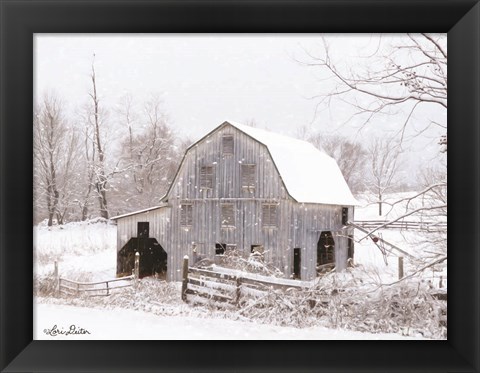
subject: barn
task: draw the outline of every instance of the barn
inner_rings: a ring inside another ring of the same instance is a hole
[[[337,270],[345,270],[349,258],[353,258],[353,229],[347,223],[353,220],[355,201],[335,160],[307,142],[230,121],[226,121],[196,142],[187,149],[170,187],[158,206],[114,217],[117,225],[117,275],[131,273],[134,252],[141,252],[141,276],[157,274],[169,281],[181,281],[182,260],[185,255],[212,258],[223,255],[230,249],[245,257],[254,252],[262,253],[264,260],[281,270],[287,278],[310,280],[316,277],[318,269],[328,264],[335,265]]]

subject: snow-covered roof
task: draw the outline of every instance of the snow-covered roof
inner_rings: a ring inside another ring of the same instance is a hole
[[[110,220],[115,220],[133,215],[139,214],[162,208],[167,206],[167,204],[164,204],[160,205],[132,212],[116,216],[110,218]]]
[[[232,121],[226,121],[231,125],[263,144],[267,147],[290,196],[300,203],[313,203],[343,205],[358,205],[349,188],[335,160],[324,152],[319,150],[310,143],[287,136],[248,126]]]

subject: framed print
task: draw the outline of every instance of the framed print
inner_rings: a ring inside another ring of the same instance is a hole
[[[413,3],[403,1],[334,3],[326,1],[297,2],[137,1],[55,1],[1,2],[1,277],[1,370],[8,371],[479,371],[478,289],[479,93],[480,6],[476,1]],[[447,179],[447,122],[450,141]],[[447,307],[447,265],[451,290]],[[450,185],[447,233],[447,180]],[[449,84],[447,113],[447,49]],[[374,259],[364,253],[375,250]]]

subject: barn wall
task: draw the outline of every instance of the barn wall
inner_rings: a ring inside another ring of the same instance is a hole
[[[317,243],[322,230],[335,230],[341,228],[341,206],[310,204],[298,204],[289,196],[266,147],[242,132],[231,126],[225,126],[209,136],[189,150],[178,173],[168,197],[168,202],[172,207],[172,246],[179,259],[176,260],[178,271],[172,280],[180,280],[181,259],[185,254],[192,258],[194,246],[199,255],[212,258],[215,254],[215,243],[222,243],[236,245],[237,249],[246,256],[250,253],[251,245],[263,245],[266,253],[265,259],[284,271],[287,277],[293,273],[293,248],[302,248],[302,279],[313,279],[316,275],[316,268]],[[278,225],[275,229],[262,227],[262,206],[263,202],[276,202],[279,207]],[[253,192],[247,192],[241,189],[241,163],[248,164],[256,164],[256,175],[257,185]],[[221,228],[221,206],[223,202],[235,204],[235,228]],[[180,205],[183,202],[193,203],[193,226],[186,228],[180,226]],[[202,165],[214,167],[212,190],[202,190],[200,186],[200,169]],[[222,155],[222,137],[227,134],[234,135],[234,155]],[[344,243],[340,239],[338,247],[342,251]]]
[[[122,249],[125,244],[133,237],[137,237],[137,222],[149,222],[150,231],[149,232],[149,236],[155,238],[167,253],[168,257],[167,272],[167,278],[169,276],[174,263],[172,260],[174,255],[171,250],[170,239],[170,231],[169,226],[171,211],[170,207],[166,206],[161,208],[137,214],[132,215],[117,219],[117,252]]]
[[[317,242],[322,231],[330,231],[334,234],[341,229],[342,206],[314,204],[298,204],[289,196],[266,147],[234,127],[226,125],[214,132],[190,149],[185,156],[167,197],[168,207],[119,219],[118,223],[118,248],[123,247],[130,237],[136,236],[137,221],[150,221],[150,236],[155,237],[168,253],[168,270],[167,279],[171,281],[181,281],[182,260],[185,254],[192,258],[194,247],[198,256],[213,258],[215,254],[215,243],[235,245],[238,251],[246,256],[250,253],[252,245],[263,245],[265,250],[265,259],[284,271],[287,278],[293,273],[293,248],[301,248],[301,278],[307,280],[316,278]],[[256,188],[252,191],[243,190],[241,184],[241,163],[246,164],[256,164]],[[278,225],[274,228],[262,227],[262,203],[278,203]],[[221,227],[221,203],[234,203],[235,227],[227,228]],[[347,253],[347,240],[335,235],[337,268],[344,267]],[[214,167],[213,178],[213,188],[204,190],[200,186],[200,169],[202,165]],[[180,225],[181,211],[180,206],[184,201],[192,204],[193,221],[191,226],[185,227]],[[222,151],[222,139],[225,134],[234,135],[234,151],[232,155],[224,155]],[[353,207],[349,207],[351,217],[353,221]]]
[[[168,202],[172,207],[172,242],[176,255],[181,258],[185,255],[192,257],[194,244],[198,254],[212,258],[215,254],[215,243],[234,244],[240,252],[246,256],[250,253],[251,245],[264,245],[268,261],[281,256],[278,251],[279,243],[288,241],[288,231],[282,228],[287,224],[284,220],[284,214],[279,213],[279,224],[277,228],[262,228],[262,202],[279,203],[288,200],[289,196],[277,171],[266,147],[242,132],[231,126],[225,126],[208,137],[188,151],[168,197]],[[255,181],[257,181],[255,189],[251,191],[244,190],[241,185],[241,163],[256,165]],[[221,203],[233,203],[235,212],[235,228],[221,228]],[[188,228],[180,226],[180,206],[182,202],[193,203],[193,226]],[[201,190],[200,185],[200,169],[202,165],[214,167],[212,190]],[[222,149],[222,139],[225,134],[234,135],[234,151],[232,155],[224,155]],[[181,273],[179,272],[173,280],[179,280]]]

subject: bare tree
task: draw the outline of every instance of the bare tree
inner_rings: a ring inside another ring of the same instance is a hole
[[[379,215],[382,216],[382,203],[385,195],[394,185],[397,180],[400,162],[399,163],[400,149],[400,145],[395,143],[390,139],[386,139],[376,138],[368,149],[369,167],[369,189],[377,196],[378,210]]]
[[[424,105],[435,105],[441,110],[447,110],[447,61],[446,34],[424,34],[407,34],[407,39],[397,40],[388,48],[380,49],[380,43],[375,55],[368,57],[369,65],[352,66],[347,70],[342,68],[335,62],[331,58],[330,46],[325,38],[322,50],[318,53],[307,51],[308,61],[302,63],[308,66],[321,69],[336,83],[335,87],[327,92],[321,93],[315,97],[319,100],[319,104],[328,103],[337,98],[349,104],[356,109],[354,117],[362,116],[365,124],[369,123],[376,115],[387,114],[403,115],[403,121],[398,128],[398,132],[403,135],[406,127],[412,119],[414,112]],[[446,123],[440,123],[427,118],[423,130],[432,125],[438,126],[446,130]],[[377,54],[381,50],[386,52],[381,55]]]
[[[140,114],[136,113],[131,99],[123,100],[122,107],[119,111],[120,121],[125,124],[127,132],[121,143],[122,154],[119,155],[120,162],[119,167],[107,175],[115,178],[110,182],[114,187],[112,197],[117,211],[130,211],[134,209],[149,207],[158,204],[161,198],[167,190],[173,178],[181,158],[183,147],[169,124],[169,120],[162,106],[162,101],[154,94],[149,101],[145,103],[143,110]]]
[[[319,51],[305,51],[307,55],[306,60],[301,62],[319,72],[322,83],[316,96],[312,97],[318,102],[317,111],[334,106],[347,104],[352,110],[351,120],[362,123],[362,128],[388,124],[394,127],[395,136],[401,146],[414,137],[425,134],[439,136],[439,146],[438,159],[443,157],[442,152],[446,152],[447,138],[446,112],[447,108],[447,41],[446,34],[406,34],[403,38],[384,36],[371,39],[379,41],[373,54],[360,56],[361,63],[347,65],[333,55],[335,46],[325,38]],[[446,180],[440,183],[430,180],[432,183],[413,196],[393,202],[394,205],[406,202],[407,209],[402,216],[397,216],[396,221],[412,215],[422,216],[427,213],[431,214],[435,209],[443,213],[448,205],[440,200],[433,202],[428,206],[417,206],[416,202],[447,187]],[[386,117],[395,115],[395,121],[381,121]],[[423,110],[429,107],[436,110]],[[371,231],[367,236],[380,228]],[[429,268],[427,264],[421,268]],[[446,253],[444,258],[438,260],[446,260]]]
[[[92,159],[94,180],[94,186],[99,204],[100,217],[108,219],[109,215],[107,201],[107,179],[105,171],[105,156],[104,145],[101,129],[102,121],[100,117],[99,98],[97,95],[97,87],[94,63],[92,63],[92,68],[90,76],[92,84],[92,92],[89,94],[92,100],[93,108],[92,118],[93,130],[93,134],[96,156]]]
[[[33,128],[34,133],[33,140],[35,201],[37,201],[37,208],[35,212],[37,217],[42,214],[42,207],[45,207],[48,218],[48,226],[52,226],[55,217],[59,225],[63,223],[71,207],[76,194],[75,169],[74,165],[78,158],[78,149],[79,139],[73,128],[68,125],[63,113],[62,103],[54,94],[44,96],[40,105],[34,109]]]

